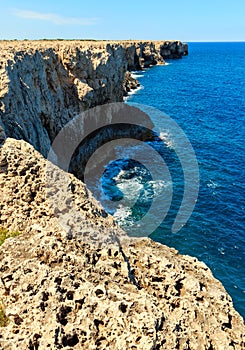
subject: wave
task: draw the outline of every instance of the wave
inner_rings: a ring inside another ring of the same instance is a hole
[[[144,70],[132,71],[131,70],[131,75],[135,75],[134,74],[136,75],[141,74],[145,72],[145,68]]]
[[[131,74],[131,76],[135,79],[137,79],[143,77],[145,76],[142,74]]]
[[[207,187],[212,188],[214,189],[218,187],[218,184],[212,180],[211,179],[207,185]]]
[[[161,139],[168,148],[173,149],[174,149],[174,141],[169,133],[161,131],[159,135],[158,134],[159,139]]]
[[[127,96],[124,97],[124,101],[126,101],[133,95],[139,92],[139,91],[144,89],[144,86],[141,85],[135,89],[133,89],[129,91]]]

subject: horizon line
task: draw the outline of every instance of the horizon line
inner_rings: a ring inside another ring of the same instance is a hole
[[[0,41],[43,41],[47,40],[53,41],[57,40],[58,41],[76,41],[74,40],[81,41],[180,41],[184,43],[224,43],[245,42],[245,38],[244,40],[193,40],[189,40],[169,39],[105,39],[85,38],[62,38],[56,37],[58,38],[48,38],[28,39],[29,38],[19,39],[16,38],[12,39],[8,39],[0,38]]]

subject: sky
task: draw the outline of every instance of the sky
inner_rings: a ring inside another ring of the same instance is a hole
[[[141,40],[179,40],[187,42],[194,41],[245,41],[245,0],[157,0],[151,1],[147,0],[126,0],[122,1],[110,0],[75,0],[71,1],[57,0],[44,0],[40,1],[26,0],[0,0],[0,39],[58,39],[74,39]]]

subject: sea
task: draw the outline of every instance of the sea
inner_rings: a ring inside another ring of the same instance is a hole
[[[220,280],[232,298],[236,310],[245,318],[245,166],[244,160],[245,146],[245,42],[232,42],[198,43],[190,42],[189,47],[189,55],[180,59],[166,60],[166,65],[158,65],[132,74],[140,83],[139,89],[130,93],[124,103],[146,105],[163,112],[178,124],[191,144],[196,156],[199,170],[199,190],[195,206],[189,219],[179,231],[173,233],[172,226],[183,196],[184,176],[169,133],[164,128],[161,139],[165,147],[157,140],[147,142],[163,157],[172,176],[173,201],[167,214],[162,222],[149,234],[153,240],[177,249],[182,254],[186,254],[196,257],[207,264],[216,278]],[[153,178],[147,169],[126,155],[108,165],[101,180],[104,195],[116,202],[125,191],[133,198],[139,198],[130,206],[121,205],[116,209],[108,209],[122,227],[127,228],[141,218],[149,209],[156,191],[161,191],[166,184]],[[155,123],[161,125],[161,113]]]

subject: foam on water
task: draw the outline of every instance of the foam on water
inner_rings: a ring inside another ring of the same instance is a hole
[[[136,79],[140,78],[145,76],[142,74],[132,74],[131,72],[131,76],[135,79]]]
[[[190,43],[189,48],[190,55],[180,60],[171,60],[165,65],[152,67],[141,72],[133,72],[141,84],[141,88],[132,91],[126,99],[127,103],[137,103],[155,107],[173,118],[187,135],[196,153],[200,172],[200,191],[194,212],[186,225],[176,234],[171,233],[171,227],[182,200],[184,184],[184,178],[178,158],[175,154],[174,138],[165,128],[157,132],[160,139],[150,142],[151,146],[163,157],[170,171],[173,182],[173,197],[172,204],[166,217],[160,226],[151,235],[152,239],[177,249],[183,254],[195,256],[204,261],[211,269],[213,273],[223,284],[233,299],[236,308],[245,318],[245,222],[244,218],[245,208],[245,168],[244,164],[245,152],[244,144],[245,132],[244,67],[245,43]],[[122,227],[133,226],[137,228],[138,221],[147,212],[155,195],[171,187],[172,183],[153,181],[146,169],[135,166],[130,167],[127,159],[137,158],[139,147],[132,148],[118,148],[117,154],[120,160],[109,167],[101,180],[102,198],[108,198],[118,204],[110,207],[110,201],[101,204],[106,205]],[[124,200],[128,196],[128,205]],[[154,222],[154,216],[148,219]],[[155,118],[153,124],[158,124]]]
[[[135,89],[131,89],[127,94],[129,94],[122,99],[125,101],[129,100],[130,97],[132,97],[132,95],[137,94],[139,91],[144,89],[144,86],[141,85]]]
[[[189,221],[178,234],[173,235],[170,231],[171,223],[178,209],[183,187],[183,179],[179,178],[177,169],[173,178],[175,191],[172,206],[169,214],[164,222],[152,235],[153,239],[178,249],[181,253],[196,256],[208,264],[217,278],[221,280],[225,287],[232,297],[236,308],[245,318],[245,234],[244,230],[245,226],[245,168],[244,164],[245,152],[244,144],[245,132],[244,67],[245,43],[189,43],[189,55],[181,60],[168,60],[167,65],[156,66],[146,71],[139,81],[145,89],[129,97],[127,101],[156,107],[173,118],[182,128],[189,138],[197,155],[200,171],[200,192],[196,207]],[[174,152],[174,145],[166,130],[161,130],[159,137],[171,152]],[[172,160],[172,153],[166,154],[169,159],[168,165],[174,172],[176,160]],[[162,148],[155,142],[156,149]]]
[[[120,226],[124,226],[126,223],[127,221],[127,225],[133,225],[133,221],[131,220],[128,221],[127,219],[132,215],[132,211],[131,208],[127,207],[126,207],[123,205],[119,205],[117,210],[115,212],[113,216]]]
[[[161,140],[165,143],[168,148],[173,148],[174,150],[174,142],[172,137],[171,139],[171,135],[165,131],[161,131],[159,135],[158,135]]]

